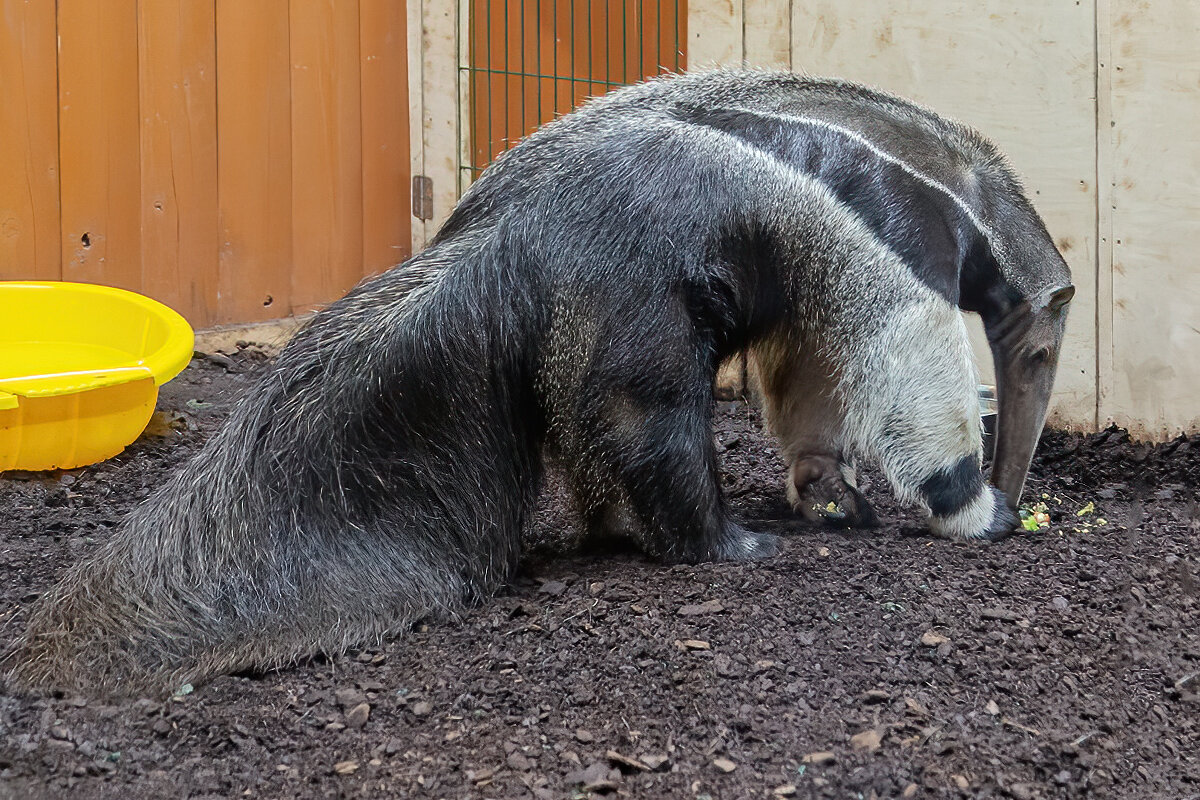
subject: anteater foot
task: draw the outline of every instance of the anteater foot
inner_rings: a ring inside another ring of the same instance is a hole
[[[947,538],[968,539],[994,541],[1005,538],[1013,533],[1019,527],[1020,519],[1010,506],[1004,493],[995,487],[984,485],[975,498],[964,505],[957,511],[951,514],[931,516],[930,527],[936,533]]]
[[[798,457],[792,466],[788,494],[794,509],[803,515],[808,521],[839,527],[875,527],[879,525],[878,517],[870,503],[848,478],[848,467],[835,458],[821,455]]]
[[[732,523],[727,526],[726,534],[715,555],[715,560],[728,561],[745,561],[773,557],[782,550],[782,540],[776,535],[751,531]]]

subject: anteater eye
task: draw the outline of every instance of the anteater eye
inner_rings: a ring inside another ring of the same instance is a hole
[[[1041,364],[1046,363],[1049,359],[1051,354],[1049,348],[1040,348],[1031,354],[1030,359],[1037,364]]]

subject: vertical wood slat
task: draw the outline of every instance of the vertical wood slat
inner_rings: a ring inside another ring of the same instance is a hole
[[[218,110],[217,128],[220,256],[219,263],[220,322],[243,322],[277,318],[292,314],[292,151],[291,72],[289,49],[288,0],[216,0]]]
[[[140,289],[140,175],[136,0],[58,0],[59,59],[59,106],[62,277],[67,280],[102,283],[134,290]]]
[[[57,47],[54,4],[24,0],[0,0],[0,144],[0,280],[22,278],[54,280],[61,278],[60,219],[58,175]]]
[[[293,309],[303,311],[347,292],[362,276],[363,233],[362,220],[362,152],[359,38],[359,5],[357,0],[295,0],[290,7],[292,86]]]
[[[362,119],[362,249],[364,274],[377,273],[397,264],[411,255],[410,171],[408,147],[409,131],[407,36],[406,4],[385,0],[360,0],[361,115]]]
[[[218,248],[215,11],[213,0],[177,0],[173,2],[143,2],[138,4],[138,59],[141,129],[141,290],[194,319],[210,320],[217,316]]]

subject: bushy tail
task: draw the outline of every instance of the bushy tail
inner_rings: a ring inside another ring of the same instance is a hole
[[[528,410],[518,333],[493,319],[479,283],[452,285],[456,279],[430,251],[357,290],[322,313],[289,344],[259,389],[241,402],[225,425],[192,461],[126,520],[119,532],[86,562],[74,567],[34,608],[26,634],[4,658],[9,685],[19,689],[71,689],[92,693],[165,693],[222,673],[279,666],[318,652],[334,652],[402,630],[421,617],[454,609],[466,600],[488,594],[506,579],[517,557],[520,527],[537,494],[537,433]]]

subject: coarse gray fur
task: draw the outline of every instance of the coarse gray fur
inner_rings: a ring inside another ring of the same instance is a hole
[[[790,461],[826,455],[849,485],[848,453],[877,461],[903,500],[955,509],[930,523],[949,535],[974,537],[1012,526],[1002,495],[982,483],[974,369],[954,294],[970,253],[984,252],[1007,300],[1036,297],[1070,278],[997,150],[975,133],[908,103],[845,83],[763,72],[713,72],[653,81],[607,95],[546,126],[502,156],[472,186],[429,248],[326,308],[289,343],[260,387],[239,403],[221,431],[92,556],[70,570],[36,605],[25,635],[5,658],[11,687],[159,693],[230,671],[271,668],[378,639],[490,595],[510,577],[547,455],[563,463],[590,530],[633,523],[650,549],[668,560],[743,559],[775,553],[776,537],[745,531],[730,518],[719,489],[711,428],[713,375],[722,359],[749,346],[766,391],[768,415]],[[920,206],[942,239],[925,243],[923,223],[898,232],[870,215]],[[830,177],[850,173],[882,190],[858,195]],[[956,483],[938,478],[966,458],[975,473]]]

